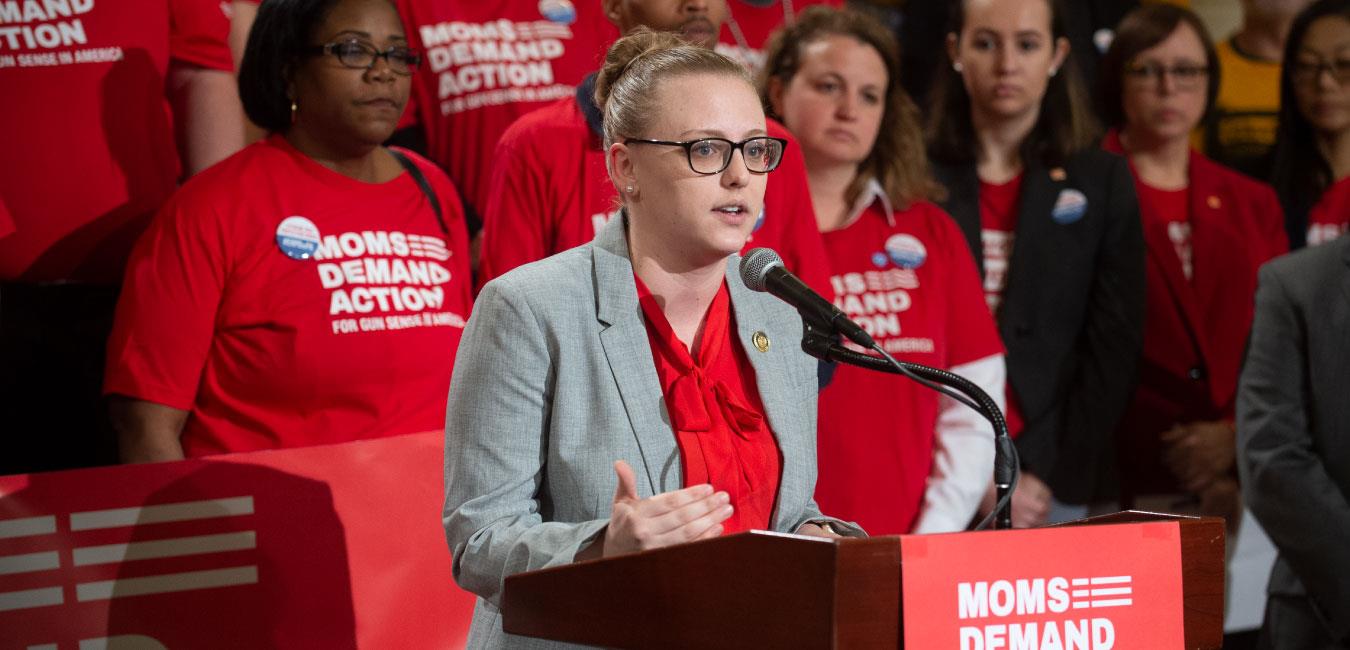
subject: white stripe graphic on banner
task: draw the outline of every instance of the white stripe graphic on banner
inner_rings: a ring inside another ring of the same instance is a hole
[[[51,515],[34,517],[5,520],[0,520],[0,539],[51,534],[56,532],[56,517]]]
[[[7,556],[0,556],[0,575],[23,573],[56,569],[60,567],[59,556],[56,551],[49,551]]]
[[[57,605],[64,603],[64,599],[61,587],[49,587],[28,590],[0,593],[0,611],[7,611]]]
[[[256,531],[245,531],[241,532],[199,536],[76,548],[74,552],[74,566],[85,566],[135,560],[187,556],[256,548]]]
[[[251,565],[224,569],[190,572],[85,583],[76,585],[76,594],[78,602],[144,595],[187,591],[258,583],[257,565]]]
[[[145,524],[207,519],[252,514],[254,509],[252,496],[186,502],[75,513],[70,515],[72,530],[77,531],[123,527]]]

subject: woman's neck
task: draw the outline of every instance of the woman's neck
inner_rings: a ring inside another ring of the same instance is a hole
[[[818,227],[821,232],[833,231],[843,227],[851,209],[847,196],[847,192],[857,175],[857,165],[844,163],[832,163],[806,167],[812,203]]]
[[[726,258],[708,264],[700,265],[690,264],[681,253],[657,242],[648,243],[634,233],[630,223],[628,236],[634,272],[656,299],[677,337],[691,350],[697,350],[702,327],[709,307],[725,278]]]
[[[1317,140],[1318,148],[1330,165],[1334,182],[1350,176],[1350,129],[1346,129],[1336,134],[1318,135]]]
[[[1010,118],[988,116],[976,110],[971,113],[977,148],[977,175],[983,181],[996,184],[1005,183],[1021,173],[1025,161],[1021,160],[1020,147],[1034,126],[1038,117],[1038,110],[1032,110],[1023,115]]]
[[[391,168],[389,163],[393,162],[385,150],[378,145],[362,145],[350,147],[338,147],[319,138],[314,137],[304,129],[297,126],[287,131],[284,136],[292,146],[321,165],[355,180],[370,183],[378,183],[390,181],[400,173],[395,165]]]
[[[1233,39],[1237,47],[1242,53],[1259,60],[1277,63],[1281,61],[1285,42],[1293,21],[1293,16],[1268,16],[1249,11],[1245,16],[1241,30],[1234,35]]]
[[[1189,138],[1185,136],[1167,139],[1147,137],[1135,131],[1125,129],[1120,132],[1121,143],[1141,181],[1151,187],[1167,190],[1177,190],[1189,187],[1189,165],[1190,149]]]

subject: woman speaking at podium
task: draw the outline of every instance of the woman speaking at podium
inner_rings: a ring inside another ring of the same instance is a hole
[[[811,497],[815,485],[816,362],[800,351],[801,320],[787,304],[748,289],[737,274],[738,255],[762,206],[766,177],[781,160],[784,142],[768,137],[758,95],[740,66],[712,51],[645,30],[619,40],[609,51],[596,83],[596,103],[602,107],[607,168],[620,196],[621,218],[612,219],[589,244],[513,270],[484,286],[462,340],[447,405],[445,526],[457,583],[479,596],[468,646],[508,647],[498,611],[505,576],[594,557],[612,556],[708,538],[754,528],[819,535],[862,535],[859,528],[822,516]]]

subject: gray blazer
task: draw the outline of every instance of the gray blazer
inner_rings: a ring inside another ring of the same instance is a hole
[[[1280,552],[1270,576],[1265,634],[1277,648],[1350,647],[1350,387],[1350,236],[1282,257],[1261,267],[1255,316],[1237,398],[1238,464],[1246,503]]]
[[[612,462],[622,458],[635,469],[640,497],[683,488],[680,455],[665,407],[637,295],[622,219],[611,219],[592,243],[519,268],[487,284],[479,295],[458,351],[449,395],[446,431],[444,525],[453,556],[453,573],[460,586],[479,595],[468,644],[472,648],[561,647],[554,643],[503,634],[498,610],[505,576],[572,562],[577,552],[592,542],[607,524],[616,483]],[[738,337],[752,364],[760,396],[783,457],[780,487],[772,524],[776,531],[793,531],[809,521],[830,521],[861,536],[861,530],[821,515],[812,497],[816,478],[816,362],[800,350],[801,322],[795,311],[771,296],[750,291],[739,279],[737,255],[728,260],[727,279]],[[766,353],[749,344],[757,331],[769,336]]]

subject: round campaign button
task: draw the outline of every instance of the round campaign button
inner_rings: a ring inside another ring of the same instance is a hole
[[[290,258],[298,260],[306,260],[311,258],[318,249],[320,241],[320,232],[312,221],[302,216],[289,216],[278,225],[276,232],[276,242],[281,251]]]
[[[1052,220],[1061,225],[1066,225],[1080,220],[1085,214],[1088,204],[1086,196],[1079,190],[1070,188],[1062,190],[1059,194],[1052,210]]]
[[[896,265],[904,269],[917,269],[925,263],[927,254],[925,245],[911,234],[894,234],[886,240],[885,247],[887,254]]]
[[[540,0],[538,7],[540,12],[544,17],[553,22],[565,25],[570,25],[575,22],[577,16],[575,8],[570,0]]]

